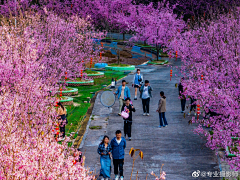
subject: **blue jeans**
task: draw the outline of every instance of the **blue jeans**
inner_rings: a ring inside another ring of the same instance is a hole
[[[100,175],[104,177],[102,178],[110,178],[111,172],[111,160],[109,156],[110,155],[102,155],[100,156],[100,160],[101,166]]]
[[[160,114],[159,112],[159,116],[160,126],[163,126],[163,122],[164,121],[164,125],[168,125],[165,115],[165,112],[161,112]],[[162,122],[162,118],[163,120]]]

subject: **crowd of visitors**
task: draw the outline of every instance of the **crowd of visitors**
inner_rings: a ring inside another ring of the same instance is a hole
[[[124,123],[124,138],[120,130],[116,130],[116,137],[113,138],[109,144],[109,137],[105,135],[98,148],[98,153],[100,156],[100,161],[101,165],[100,176],[102,176],[102,180],[110,178],[111,170],[111,159],[113,160],[115,180],[123,180],[124,149],[126,148],[126,137],[128,137],[128,140],[131,141],[132,133],[131,133],[133,118],[132,112],[135,112],[136,110],[130,98],[130,88],[126,85],[126,81],[122,79],[122,85],[120,85],[114,93],[119,100],[119,110],[118,115],[123,117]],[[143,116],[149,116],[150,102],[150,98],[152,98],[152,93],[153,89],[150,85],[150,82],[147,80],[143,81],[143,76],[140,72],[140,69],[137,69],[136,73],[134,76],[132,86],[135,90],[135,95],[134,100],[137,100],[137,94],[138,88],[140,93],[140,98],[142,101]],[[168,124],[165,116],[166,108],[166,97],[162,90],[160,93],[160,98],[157,110],[159,114],[159,127],[166,127]]]
[[[101,165],[100,176],[102,176],[102,180],[106,179],[107,180],[111,177],[111,161],[113,161],[114,168],[115,180],[123,180],[123,178],[124,150],[126,147],[126,137],[128,137],[128,140],[131,141],[132,133],[131,133],[133,118],[132,112],[135,112],[136,110],[130,98],[130,88],[126,85],[126,81],[122,79],[122,85],[119,86],[117,90],[114,94],[118,96],[119,102],[119,111],[118,115],[123,117],[124,123],[124,138],[120,130],[117,130],[115,134],[116,136],[109,143],[109,137],[105,135],[101,143],[100,143],[97,151],[100,156],[100,161]],[[140,69],[137,69],[136,74],[134,75],[132,87],[134,87],[135,91],[135,95],[134,100],[137,100],[137,94],[138,88],[140,93],[140,98],[142,101],[143,116],[149,116],[150,100],[152,97],[152,93],[153,89],[150,85],[150,82],[147,80],[143,81],[143,76],[140,72]],[[59,136],[60,136],[59,140],[65,140],[65,127],[68,122],[66,117],[67,113],[66,108],[58,101],[58,109],[57,111],[58,115],[57,119],[59,124],[60,132]],[[163,127],[167,127],[168,124],[165,116],[166,108],[166,97],[163,91],[160,91],[160,98],[156,112],[159,113],[159,128]],[[182,79],[178,85],[179,95],[181,102],[181,112],[184,113],[186,105],[186,96],[182,93],[184,93],[184,88],[182,84],[184,78],[180,78]],[[194,97],[190,97],[190,110],[188,115],[191,115],[192,110],[196,116],[196,100]],[[74,154],[74,156],[79,156],[79,162],[82,162],[82,154],[79,148]]]
[[[119,86],[117,90],[114,94],[118,96],[119,102],[119,110],[118,115],[123,117],[124,123],[124,138],[120,130],[117,130],[115,134],[116,136],[109,143],[109,137],[105,135],[101,143],[100,143],[97,151],[100,156],[100,161],[101,165],[100,176],[102,176],[102,180],[106,179],[107,180],[110,178],[111,172],[111,161],[113,161],[114,168],[115,180],[123,180],[124,149],[126,148],[126,137],[128,137],[128,140],[131,141],[132,133],[131,134],[132,129],[133,117],[132,112],[135,112],[136,110],[130,98],[130,88],[126,85],[126,81],[122,79],[122,85]],[[140,69],[137,69],[136,74],[134,75],[132,87],[134,87],[135,91],[135,95],[134,100],[137,100],[137,94],[138,88],[140,93],[140,98],[142,101],[143,116],[149,116],[150,102],[150,98],[152,98],[152,93],[153,89],[150,85],[150,82],[147,80],[143,81],[143,76],[140,72]],[[68,122],[66,117],[67,113],[66,108],[58,101],[58,109],[57,111],[58,115],[57,119],[59,124],[60,132],[59,136],[60,136],[59,140],[65,140],[65,127]],[[166,97],[162,90],[160,93],[160,98],[156,112],[159,113],[159,128],[163,127],[167,127],[168,123],[165,116],[166,108]],[[180,78],[182,79],[178,85],[179,95],[181,102],[181,112],[184,113],[186,104],[186,96],[182,93],[184,93],[184,88],[182,84],[184,78]],[[194,97],[190,97],[190,110],[188,115],[191,115],[192,110],[196,116],[196,100]],[[82,154],[79,148],[74,154],[74,156],[79,156],[79,162],[83,161],[82,160]]]

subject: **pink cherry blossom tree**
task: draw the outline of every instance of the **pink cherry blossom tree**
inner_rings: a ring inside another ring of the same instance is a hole
[[[0,108],[1,112],[0,123],[1,130],[0,141],[0,152],[1,156],[0,165],[0,179],[93,179],[88,170],[83,167],[70,153],[71,148],[68,147],[69,137],[61,145],[57,143],[54,137],[54,130],[57,114],[54,106],[55,98],[48,94],[48,90],[56,91],[55,84],[66,70],[76,71],[82,65],[75,60],[75,69],[72,64],[68,65],[65,61],[74,61],[74,55],[84,57],[91,45],[87,32],[76,33],[77,30],[85,30],[86,22],[73,16],[70,23],[50,13],[47,18],[41,18],[36,14],[33,16],[29,15],[17,17],[19,19],[16,29],[14,25],[14,16],[7,19],[2,19],[0,46],[0,71],[1,75],[0,80],[1,84],[0,91]],[[77,40],[69,39],[75,37],[65,35],[62,31],[69,35],[70,32],[76,36]],[[55,49],[62,47],[65,56],[60,52]],[[88,44],[84,47],[85,40]],[[54,34],[58,34],[58,40]],[[65,45],[69,52],[64,49]],[[77,46],[71,46],[72,43]],[[76,51],[77,55],[70,53],[75,53]],[[47,64],[47,61],[52,64]]]
[[[157,50],[157,54],[159,54],[159,49],[164,47],[170,41],[175,37],[175,34],[179,32],[184,28],[185,24],[183,20],[175,18],[177,17],[173,13],[173,9],[171,8],[163,2],[158,4],[158,8],[156,10],[151,2],[148,6],[140,5],[131,6],[131,14],[120,18],[120,14],[117,20],[128,24],[128,30],[131,30],[135,32],[134,37],[130,40],[138,40],[145,41],[149,44],[155,45]],[[158,61],[158,55],[157,58]]]
[[[184,94],[191,96],[198,100],[197,103],[201,106],[202,118],[195,120],[193,117],[193,122],[196,122],[200,124],[196,131],[205,135],[207,139],[207,146],[214,150],[220,148],[225,148],[228,146],[234,146],[231,137],[240,137],[239,118],[239,111],[240,107],[239,96],[240,96],[239,83],[240,76],[239,69],[239,46],[237,42],[239,42],[239,10],[233,13],[224,15],[218,15],[218,18],[211,21],[201,22],[201,26],[197,26],[193,29],[177,35],[174,40],[169,45],[170,47],[179,51],[182,61],[181,73],[186,77],[182,85],[186,88]],[[233,158],[225,158],[233,169],[238,170],[240,169],[240,161],[239,146],[236,147],[238,152],[232,151],[231,153],[237,156]],[[203,126],[212,127],[212,133],[204,131]],[[213,116],[209,117],[205,115],[210,112]],[[178,40],[178,44],[173,42]]]

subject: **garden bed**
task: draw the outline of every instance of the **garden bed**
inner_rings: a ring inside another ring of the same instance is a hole
[[[62,105],[66,106],[64,105],[72,105],[73,103],[73,99],[74,98],[70,97],[63,96],[60,101],[62,104]]]
[[[91,72],[87,72],[87,77],[93,79],[97,78],[101,78],[104,77],[104,72],[101,72],[93,71]]]
[[[85,72],[87,75],[85,76],[89,79],[101,78],[104,77],[104,72],[100,72],[91,70],[87,70],[83,71],[83,75]],[[79,76],[81,75],[77,75],[77,78],[81,77]]]
[[[74,87],[81,86],[85,86],[94,85],[94,80],[82,80],[79,78],[75,78],[77,79],[71,80],[67,79],[66,84],[67,82],[67,86],[76,86]],[[60,83],[65,83],[62,81],[60,81]]]
[[[105,67],[106,70],[122,71],[130,71],[135,70],[135,66],[133,65],[121,64],[119,65],[115,63],[113,64],[111,64]]]
[[[148,64],[159,65],[163,65],[169,62],[166,60],[159,60],[157,61],[152,61],[148,62]]]
[[[78,89],[76,88],[70,88],[68,87],[67,89],[62,91],[62,95],[64,96],[68,96],[77,95],[78,93]],[[56,92],[59,94],[60,92],[61,91]]]

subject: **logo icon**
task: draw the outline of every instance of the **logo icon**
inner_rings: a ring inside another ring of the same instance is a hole
[[[195,170],[192,174],[192,177],[196,177],[195,178],[199,177],[200,173],[200,171],[198,169],[196,172]]]
[[[204,171],[202,171],[201,174],[202,177],[206,177],[206,174],[208,174]]]

